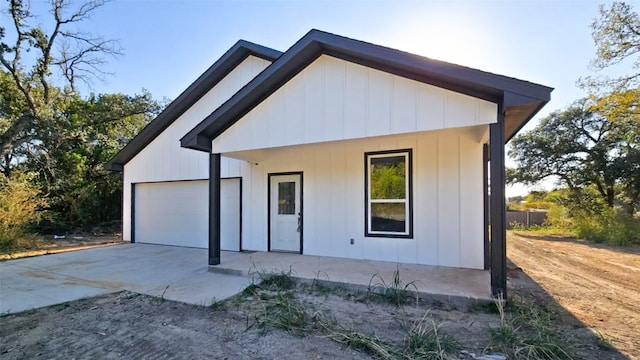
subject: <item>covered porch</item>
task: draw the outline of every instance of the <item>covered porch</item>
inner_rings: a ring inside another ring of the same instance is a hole
[[[365,260],[271,252],[255,252],[251,251],[239,252],[221,251],[221,261],[219,265],[209,267],[210,272],[234,275],[242,275],[262,273],[287,273],[303,282],[316,282],[328,286],[336,286],[354,290],[366,290],[371,286],[381,285],[383,280],[389,287],[393,280],[394,272],[398,271],[403,287],[411,282],[416,288],[408,286],[408,291],[417,291],[421,297],[437,298],[442,300],[465,299],[480,301],[491,301],[490,272],[485,270],[454,268],[380,261]]]

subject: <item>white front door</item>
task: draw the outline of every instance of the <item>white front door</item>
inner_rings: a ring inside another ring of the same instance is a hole
[[[293,174],[289,175],[270,175],[270,197],[269,201],[270,227],[270,251],[274,251],[301,252],[302,230],[301,176],[301,174]]]

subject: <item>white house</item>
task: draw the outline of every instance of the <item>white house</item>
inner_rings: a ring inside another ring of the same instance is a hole
[[[129,241],[209,248],[209,265],[220,264],[220,250],[286,251],[304,254],[490,270],[494,295],[506,289],[504,174],[504,144],[549,101],[552,89],[545,86],[422,57],[313,29],[284,53],[243,41],[238,42],[117,154],[108,167],[124,172],[123,237]]]

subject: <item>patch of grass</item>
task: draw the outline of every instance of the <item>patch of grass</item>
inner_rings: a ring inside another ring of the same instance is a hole
[[[271,328],[276,328],[284,330],[293,335],[298,336],[303,336],[308,332],[317,328],[317,320],[320,315],[320,312],[311,311],[311,306],[296,299],[291,292],[279,292],[272,296],[265,296],[261,302],[262,308],[256,316],[256,323],[262,330],[264,334]]]
[[[568,238],[576,238],[577,234],[572,228],[568,227],[562,227],[547,225],[536,225],[526,228],[522,228],[514,227],[507,231],[512,231],[518,233],[530,234],[534,234],[540,236],[548,236]]]
[[[40,249],[44,247],[47,243],[47,242],[41,239],[38,235],[32,234],[20,234],[8,235],[0,233],[0,254],[10,254],[23,251],[34,250]]]
[[[453,358],[452,353],[459,349],[460,345],[453,337],[440,331],[441,326],[428,316],[428,311],[421,319],[413,323],[406,333],[402,345],[396,345],[374,334],[368,334],[352,329],[339,328],[327,329],[328,337],[337,342],[359,351],[380,359],[428,359],[441,360]]]
[[[160,297],[158,298],[156,298],[158,302],[159,303],[161,304],[165,302],[165,295],[169,287],[169,285],[167,285],[163,291]]]
[[[467,308],[467,311],[473,313],[499,314],[499,310],[495,302],[475,302]]]
[[[394,351],[392,346],[387,342],[375,335],[371,334],[370,335],[351,329],[343,329],[341,330],[333,331],[328,334],[328,337],[337,342],[356,350],[370,355],[376,358],[387,359],[397,358],[398,356]]]
[[[245,297],[252,297],[256,295],[260,288],[259,285],[253,283],[249,285],[242,290],[241,295]]]
[[[615,348],[610,342],[609,340],[605,338],[603,334],[598,331],[595,331],[596,339],[596,343],[598,347],[604,350],[614,350]]]
[[[451,336],[440,331],[442,324],[438,324],[433,320],[428,318],[428,311],[421,320],[415,322],[405,336],[405,348],[402,353],[405,358],[410,359],[448,359],[447,354],[459,349],[459,343]]]
[[[284,290],[290,290],[294,288],[297,283],[293,277],[293,271],[291,266],[288,271],[273,272],[269,272],[262,270],[258,270],[254,263],[249,273],[250,276],[257,277],[260,281],[259,286],[264,289],[268,289],[273,291]]]
[[[69,302],[65,302],[55,305],[55,310],[59,312],[65,310],[65,309],[70,307],[71,306]]]
[[[414,281],[406,283],[401,280],[399,269],[398,266],[393,274],[391,282],[387,283],[382,276],[376,273],[370,279],[368,287],[370,293],[376,295],[385,302],[399,306],[406,304],[411,299],[415,299],[416,304],[418,304],[419,299],[417,286],[415,285]],[[375,279],[377,282],[373,283]]]
[[[209,306],[209,308],[213,310],[214,311],[222,311],[226,310],[227,306],[227,303],[223,300],[218,300],[214,298]]]
[[[503,299],[499,298],[495,302],[500,318],[499,328],[490,330],[491,341],[486,349],[503,353],[510,359],[522,360],[537,359],[546,359],[550,360],[563,359],[573,359],[567,339],[563,337],[561,333],[551,326],[551,315],[547,310],[534,306],[526,306],[526,304],[515,304],[512,311],[506,312]]]

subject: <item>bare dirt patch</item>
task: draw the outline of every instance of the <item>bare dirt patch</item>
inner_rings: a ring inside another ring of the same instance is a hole
[[[442,359],[473,359],[472,354],[495,353],[491,335],[502,326],[495,305],[456,299],[424,298],[417,302],[410,292],[406,297],[392,297],[313,285],[294,285],[273,289],[262,286],[251,286],[235,297],[206,306],[194,306],[127,292],[111,294],[0,317],[0,356],[4,359],[43,358],[54,359],[87,358],[119,359],[124,358],[149,359],[165,358],[266,359],[362,359],[377,358],[412,359],[419,358]],[[575,358],[622,359],[616,352],[603,350],[597,346],[595,337],[590,332],[579,332],[566,343],[560,342]],[[577,330],[574,324],[564,322],[563,317],[550,314],[554,322],[543,326],[553,326],[555,335]],[[509,314],[529,310],[522,303],[514,304]],[[519,334],[525,323],[514,323]],[[522,298],[524,293],[514,292]],[[398,307],[397,299],[403,303]],[[517,357],[532,359],[537,357]]]
[[[601,335],[608,342],[631,359],[640,359],[640,247],[616,247],[557,237],[541,236],[528,232],[514,232],[509,235],[508,250],[508,258],[517,266],[510,271],[516,271],[520,268],[544,290],[534,293],[541,299],[548,295],[567,311],[568,318],[573,317]],[[511,285],[517,287],[524,286],[516,280]]]

